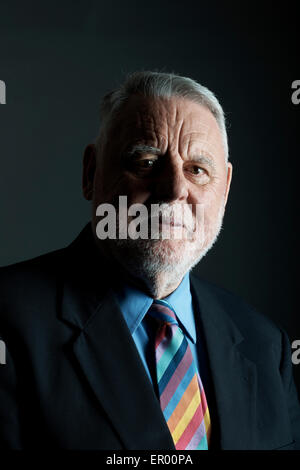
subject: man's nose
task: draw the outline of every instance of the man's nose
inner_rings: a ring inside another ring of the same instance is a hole
[[[166,163],[157,177],[153,187],[155,194],[156,198],[164,202],[170,202],[178,200],[185,200],[188,196],[188,192],[187,181],[185,177],[181,158],[179,161],[170,161]]]

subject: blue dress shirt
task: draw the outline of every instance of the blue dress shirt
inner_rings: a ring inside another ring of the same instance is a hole
[[[137,288],[131,285],[122,283],[114,289],[118,303],[141,358],[147,373],[152,383],[155,381],[155,358],[154,353],[155,335],[156,331],[154,330],[150,315],[146,315],[153,302],[153,299]],[[199,372],[199,356],[201,353],[197,340],[198,333],[195,322],[193,302],[190,287],[190,282],[189,273],[187,273],[178,287],[168,296],[164,298],[174,309],[178,318],[180,327],[186,336]]]

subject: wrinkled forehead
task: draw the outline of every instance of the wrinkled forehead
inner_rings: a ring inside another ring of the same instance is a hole
[[[177,97],[167,98],[147,98],[142,96],[134,95],[123,106],[113,126],[113,134],[123,148],[134,143],[146,143],[158,146],[162,151],[166,151],[169,146],[186,146],[185,143],[209,147],[212,153],[220,153],[224,154],[224,150],[221,132],[217,122],[215,118],[209,109],[203,105],[199,104],[187,99]]]

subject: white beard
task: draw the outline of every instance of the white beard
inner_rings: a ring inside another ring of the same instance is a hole
[[[152,293],[155,298],[161,289],[161,284],[172,286],[180,283],[185,274],[194,268],[213,246],[217,240],[221,231],[224,217],[224,204],[222,204],[215,222],[207,227],[204,233],[204,239],[199,241],[199,234],[194,233],[193,240],[186,239],[180,240],[130,239],[132,238],[109,240],[111,252],[124,269],[134,277],[140,279]]]

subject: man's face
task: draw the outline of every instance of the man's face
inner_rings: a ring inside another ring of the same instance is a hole
[[[177,206],[182,207],[189,204],[192,211],[188,211],[195,223],[196,217],[196,204],[202,205],[201,227],[204,238],[196,230],[190,238],[184,237],[179,240],[172,236],[168,239],[158,240],[110,240],[110,248],[117,258],[127,257],[137,263],[147,263],[160,269],[187,269],[203,256],[213,244],[220,230],[230,185],[232,170],[231,164],[226,162],[221,133],[215,118],[206,107],[185,99],[174,97],[170,99],[152,99],[134,95],[126,104],[110,129],[101,155],[98,160],[93,178],[93,225],[95,230],[97,220],[96,209],[100,203],[111,203],[117,208],[119,195],[127,196],[127,206],[137,203],[144,204],[150,210],[151,204],[162,204],[167,209]],[[183,232],[188,230],[186,222]]]

